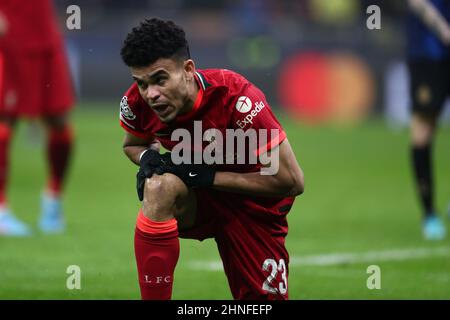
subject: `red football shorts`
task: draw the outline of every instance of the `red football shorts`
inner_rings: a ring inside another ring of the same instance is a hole
[[[230,197],[229,193],[203,189],[196,189],[197,205],[197,214],[195,226],[187,230],[179,230],[179,237],[201,240],[208,238],[215,238],[232,294],[235,299],[254,299],[258,300],[275,299],[288,299],[288,270],[289,256],[285,246],[285,239],[287,232],[287,226],[286,215],[293,203],[293,199],[285,199],[280,202],[279,212],[273,208],[269,210],[257,205],[248,205],[248,200],[239,202],[240,197],[235,195]]]
[[[45,116],[56,116],[61,115],[69,111],[74,103],[74,95],[68,66],[63,48],[55,45],[53,48],[42,52],[28,52],[14,53],[4,50],[0,51],[0,115],[8,117],[20,117],[33,118]]]

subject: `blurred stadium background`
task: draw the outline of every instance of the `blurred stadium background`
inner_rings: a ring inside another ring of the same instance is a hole
[[[263,90],[286,130],[306,177],[306,191],[297,201],[289,216],[290,232],[286,242],[291,255],[289,286],[291,299],[450,299],[450,245],[448,240],[432,243],[423,241],[420,228],[420,213],[413,186],[408,154],[408,76],[405,64],[405,1],[325,0],[218,0],[183,0],[73,1],[59,0],[55,2],[65,39],[79,102],[73,115],[76,131],[76,153],[68,181],[65,207],[68,223],[67,233],[55,236],[36,235],[25,239],[0,238],[0,299],[139,299],[132,242],[134,224],[139,205],[135,191],[135,169],[121,151],[123,131],[118,124],[119,100],[132,81],[127,69],[121,62],[119,53],[122,42],[128,31],[142,19],[153,16],[172,19],[185,28],[193,57],[199,68],[228,68],[241,73]],[[22,124],[13,146],[10,196],[13,209],[24,220],[35,226],[41,190],[45,178],[41,133],[37,125]],[[174,299],[231,299],[213,239],[202,242],[182,240],[181,256],[177,268],[174,289]],[[435,146],[437,204],[441,214],[445,214],[450,196],[449,108],[447,107]],[[65,29],[66,8],[73,3],[81,7],[81,30]],[[381,269],[382,289],[370,291],[366,285],[368,265],[378,265]],[[381,30],[368,30],[366,8],[373,3],[381,7]],[[67,290],[68,265],[79,265],[82,273],[81,290]]]

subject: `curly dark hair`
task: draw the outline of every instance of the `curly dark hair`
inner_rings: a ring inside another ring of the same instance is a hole
[[[121,57],[125,64],[130,67],[144,67],[150,65],[160,58],[170,58],[186,60],[190,58],[189,49],[184,30],[172,21],[165,21],[158,18],[151,18],[143,21],[128,34],[123,44],[121,51]]]

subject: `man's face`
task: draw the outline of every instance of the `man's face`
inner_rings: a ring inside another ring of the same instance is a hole
[[[171,59],[161,58],[155,62],[145,67],[131,68],[132,77],[136,82],[142,97],[152,109],[161,121],[165,123],[171,122],[180,114],[186,113],[191,106],[189,102],[190,100],[190,90],[189,85],[194,76],[194,66],[192,60],[187,60],[183,62]]]

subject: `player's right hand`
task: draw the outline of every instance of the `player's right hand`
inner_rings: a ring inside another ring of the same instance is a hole
[[[162,164],[161,160],[162,156],[159,152],[149,148],[149,149],[145,150],[141,157],[140,162],[140,168],[145,176],[147,178],[151,178],[151,176],[155,173],[155,169]]]
[[[155,173],[156,169],[160,167],[166,163],[164,159],[168,156],[163,155],[158,152],[154,150],[149,148],[142,155],[140,161],[140,168],[137,174],[136,178],[137,182],[136,186],[139,200],[143,202],[143,196],[146,178],[151,178]]]

